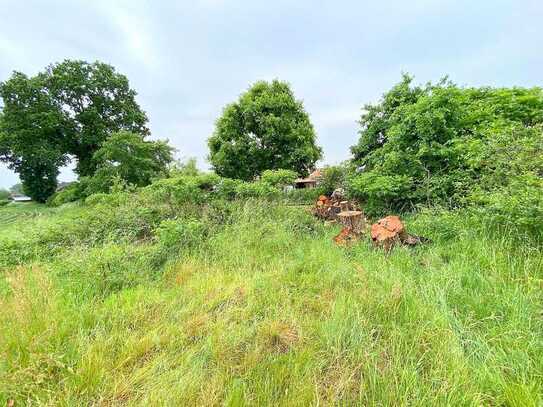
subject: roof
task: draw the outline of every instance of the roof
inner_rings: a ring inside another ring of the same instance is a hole
[[[316,179],[306,178],[299,178],[295,180],[295,183],[317,183],[317,181]]]
[[[310,173],[308,177],[304,178],[299,178],[295,180],[295,183],[315,183],[319,181],[322,176],[322,171],[321,169],[317,169]]]
[[[12,200],[15,202],[25,202],[32,201],[32,198],[31,198],[27,196],[19,195],[15,195],[17,196],[12,196]]]

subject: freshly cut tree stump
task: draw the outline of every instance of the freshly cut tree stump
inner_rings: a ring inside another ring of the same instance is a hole
[[[337,216],[338,222],[342,224],[345,227],[350,229],[350,231],[356,235],[360,235],[364,230],[366,226],[365,223],[365,218],[362,211],[341,211]]]

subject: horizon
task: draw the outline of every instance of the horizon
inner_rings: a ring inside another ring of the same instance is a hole
[[[528,87],[541,86],[540,68],[543,64],[543,56],[537,52],[543,29],[539,22],[543,14],[543,4],[530,0],[515,2],[486,2],[420,1],[408,4],[396,0],[376,5],[371,2],[348,2],[339,7],[328,1],[318,7],[307,1],[292,5],[285,1],[262,5],[239,1],[205,0],[179,6],[173,2],[163,2],[158,7],[148,2],[129,2],[113,5],[103,1],[90,4],[59,1],[46,4],[36,1],[20,4],[8,1],[0,6],[3,15],[9,16],[0,29],[0,81],[6,80],[14,70],[34,75],[50,64],[66,59],[99,60],[110,64],[129,79],[132,88],[138,92],[137,101],[148,116],[152,139],[167,139],[178,151],[178,159],[196,158],[200,168],[207,168],[207,139],[212,133],[215,121],[226,104],[234,101],[257,80],[279,79],[290,83],[297,99],[302,100],[316,130],[318,144],[323,148],[324,158],[318,165],[334,164],[349,158],[350,148],[358,139],[358,119],[365,104],[375,102],[399,80],[403,71],[413,74],[415,83],[434,82],[447,75],[459,86]],[[18,182],[17,176],[0,163],[0,188],[8,188]],[[59,182],[76,179],[70,168],[63,168]]]

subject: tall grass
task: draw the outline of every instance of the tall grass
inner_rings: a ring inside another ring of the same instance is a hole
[[[396,248],[388,256],[365,240],[350,248],[336,247],[330,239],[338,230],[318,223],[303,209],[266,202],[251,201],[217,204],[198,210],[149,209],[134,213],[130,202],[102,212],[99,207],[61,208],[24,226],[0,239],[0,263],[3,267],[0,290],[0,404],[12,399],[20,403],[72,405],[420,405],[541,405],[543,388],[543,320],[541,313],[542,252],[536,243],[520,242],[507,232],[481,228],[474,218],[452,213],[414,215],[406,220],[409,230],[432,238],[432,243],[412,249]]]

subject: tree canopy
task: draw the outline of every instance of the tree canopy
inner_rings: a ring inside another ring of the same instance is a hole
[[[307,174],[314,166],[316,161],[321,158],[322,150],[316,144],[315,131],[301,101],[296,100],[292,91],[287,83],[275,80],[270,83],[263,81],[255,83],[251,88],[240,96],[237,102],[227,105],[216,123],[215,131],[208,141],[210,152],[209,160],[218,174],[227,177],[250,180],[268,169],[286,169],[295,171],[299,174]]]
[[[59,168],[67,163],[73,156],[77,161],[76,171],[80,176],[92,175],[96,169],[92,156],[112,133],[125,130],[146,136],[149,132],[146,126],[147,118],[135,100],[136,92],[129,87],[128,79],[115,71],[112,66],[98,62],[66,61],[48,66],[44,71],[32,77],[16,71],[7,81],[0,83],[0,94],[4,103],[3,112],[0,118],[0,159],[20,176],[25,192],[37,201],[45,201],[56,189]]]
[[[473,198],[478,190],[484,190],[488,193],[512,184],[515,178],[538,174],[543,174],[543,90],[539,88],[460,88],[446,79],[434,84],[411,86],[412,78],[405,75],[400,83],[387,92],[378,104],[366,106],[361,118],[360,141],[352,149],[354,162],[361,173],[350,181],[353,190],[371,208],[387,210],[409,209],[418,203],[460,205]],[[504,165],[509,169],[500,170]]]

